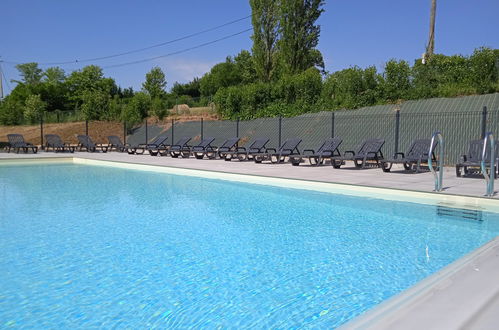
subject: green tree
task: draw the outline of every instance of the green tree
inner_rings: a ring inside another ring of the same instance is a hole
[[[124,100],[117,95],[113,95],[115,96],[113,98],[109,100],[107,109],[108,109],[101,117],[101,119],[108,120],[120,120],[123,109],[126,104]]]
[[[96,120],[105,118],[109,109],[110,95],[102,90],[85,90],[81,97],[82,101],[81,108],[81,112],[85,120]]]
[[[281,38],[278,44],[280,49],[279,52],[283,67],[287,73],[294,74],[300,73],[313,66],[319,65],[323,65],[322,55],[315,48],[318,44],[321,26],[314,24],[324,10],[322,7],[325,0],[281,0],[280,27]]]
[[[190,82],[183,84],[181,84],[177,82],[175,82],[172,88],[171,92],[177,95],[178,96],[184,95],[188,95],[194,98],[200,97],[201,96],[200,85],[200,79],[196,77]]]
[[[112,78],[105,78],[100,67],[93,65],[89,65],[78,71],[73,71],[67,78],[65,83],[66,85],[68,98],[72,103],[72,108],[78,108],[85,101],[84,98],[91,94],[87,92],[98,91],[106,94],[111,97],[118,93],[118,88]]]
[[[124,98],[124,99],[128,98],[132,98],[134,95],[135,94],[132,87],[131,87],[123,89],[119,88],[118,89],[118,94],[120,98]]]
[[[151,99],[149,95],[143,92],[139,92],[134,95],[134,97],[130,99],[130,102],[123,107],[121,115],[121,120],[131,125],[136,124],[141,122],[143,118],[146,118],[151,106]]]
[[[257,75],[262,81],[267,82],[273,80],[276,76],[278,64],[277,52],[278,52],[277,44],[279,36],[279,1],[271,0],[250,0],[252,12],[252,17],[253,33],[252,37],[253,43],[252,51]]]
[[[40,94],[40,84],[36,85],[28,85],[22,82],[19,82],[9,95],[7,95],[2,103],[2,107],[0,110],[0,121],[8,125],[17,125],[22,123],[25,118],[24,115],[24,108],[27,98],[31,95],[36,94]]]
[[[42,115],[46,108],[46,103],[42,100],[40,95],[36,94],[33,94],[28,96],[25,102],[23,114],[24,114],[24,118],[31,122],[31,123],[39,121]]]
[[[18,70],[21,77],[23,79],[20,81],[28,85],[34,85],[40,83],[41,80],[43,76],[43,70],[39,68],[38,67],[38,63],[34,62],[30,62],[32,63],[28,63],[20,64],[16,65],[16,69]],[[14,82],[20,82],[14,80]]]
[[[12,93],[5,98],[5,99],[0,102],[0,124],[7,125],[18,125],[23,122],[24,114],[23,115],[24,108],[22,103],[15,99],[16,98],[11,97]]]
[[[386,100],[391,102],[396,101],[402,99],[407,99],[409,96],[409,92],[411,88],[411,70],[408,62],[402,60],[398,61],[393,59],[386,63],[384,73],[383,87],[383,91],[385,95]]]
[[[167,105],[165,101],[161,98],[155,98],[151,100],[149,115],[155,116],[160,120],[164,118],[167,115],[168,111]]]
[[[158,67],[154,67],[151,71],[146,74],[146,81],[142,85],[143,91],[149,94],[151,98],[162,98],[165,94],[166,83],[167,84],[164,72]]]
[[[232,58],[228,56],[225,62],[219,63],[213,66],[209,73],[205,74],[200,81],[200,88],[202,96],[210,96],[215,94],[220,88],[238,85],[241,83],[242,79]]]
[[[141,116],[137,108],[131,102],[123,106],[120,118],[123,122],[127,123],[127,125],[133,125],[137,124],[141,122],[143,118]]]
[[[235,56],[234,60],[235,68],[237,74],[240,78],[240,84],[247,84],[252,83],[257,81],[257,76],[254,62],[252,56],[250,52],[246,50],[242,50],[239,54]]]
[[[64,70],[58,67],[49,67],[51,68],[46,69],[43,75],[45,76],[44,81],[48,83],[53,84],[61,83],[66,79]]]

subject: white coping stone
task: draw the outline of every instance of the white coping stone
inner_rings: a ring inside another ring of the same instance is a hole
[[[421,281],[414,286],[389,299],[362,315],[343,325],[340,329],[439,329],[499,329],[499,270],[499,236],[485,245]]]
[[[300,189],[356,196],[415,203],[434,205],[441,205],[458,208],[478,210],[494,212],[499,212],[499,204],[497,200],[486,198],[413,191],[389,188],[371,187],[325,182],[301,180],[296,179],[272,177],[267,177],[255,175],[221,172],[197,169],[191,169],[158,165],[140,164],[128,162],[102,160],[74,157],[67,157],[65,158],[58,158],[1,160],[1,163],[17,164],[53,162],[72,162],[76,164],[81,164],[113,167],[173,174],[199,177],[274,186],[289,188]]]

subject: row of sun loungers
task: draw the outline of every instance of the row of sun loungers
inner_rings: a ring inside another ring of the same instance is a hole
[[[389,172],[394,164],[402,164],[405,170],[417,172],[427,169],[431,139],[418,139],[413,142],[406,153],[401,152],[397,153],[391,158],[385,159],[381,150],[385,142],[383,139],[369,139],[360,144],[356,150],[348,150],[341,154],[339,148],[343,141],[338,137],[327,139],[316,149],[305,149],[301,154],[298,148],[303,139],[297,138],[286,139],[278,149],[265,147],[271,139],[265,138],[256,138],[246,146],[238,146],[240,138],[230,138],[218,147],[212,144],[216,138],[210,137],[204,137],[198,144],[193,146],[189,145],[191,137],[182,137],[173,144],[168,144],[168,137],[159,136],[152,142],[133,146],[129,144],[123,144],[120,138],[116,136],[108,136],[108,144],[94,143],[88,135],[78,135],[78,146],[63,142],[57,134],[46,134],[45,139],[45,151],[68,152],[72,153],[76,150],[80,151],[97,152],[117,151],[132,154],[143,154],[147,151],[152,156],[170,156],[174,158],[188,158],[192,156],[198,159],[217,159],[246,161],[278,163],[290,162],[293,166],[297,166],[306,161],[311,165],[317,166],[328,162],[335,168],[340,168],[348,161],[352,161],[356,168],[380,167],[384,172]],[[456,176],[480,173],[482,160],[483,140],[474,140],[470,142],[468,153],[462,156],[456,167]],[[37,153],[38,147],[25,141],[21,134],[8,134],[9,144],[6,151],[25,152]],[[499,157],[499,143],[494,153]],[[486,156],[487,164],[490,159],[490,151]],[[435,155],[431,154],[432,161],[436,161]]]

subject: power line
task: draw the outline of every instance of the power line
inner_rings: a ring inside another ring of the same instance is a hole
[[[235,20],[233,20],[220,25],[187,35],[174,39],[153,45],[141,48],[123,52],[115,54],[97,57],[78,60],[55,62],[51,62],[37,63],[40,65],[59,65],[76,64],[80,63],[96,61],[118,57],[135,53],[159,47],[170,44],[187,39],[216,30],[223,27],[242,21],[251,17],[253,15],[249,15]],[[4,63],[13,64],[15,65],[24,63],[26,62],[4,61]]]
[[[227,36],[207,42],[194,46],[177,51],[166,54],[145,59],[138,60],[124,63],[106,66],[101,67],[104,68],[113,68],[142,63],[150,61],[157,59],[179,54],[182,53],[199,48],[224,40],[228,39],[235,36],[239,35],[252,30],[252,28],[249,28]]]

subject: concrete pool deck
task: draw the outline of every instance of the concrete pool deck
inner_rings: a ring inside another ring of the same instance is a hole
[[[484,246],[436,273],[409,289],[383,303],[363,315],[344,325],[345,328],[366,329],[466,329],[472,328],[487,329],[495,329],[499,321],[499,317],[496,313],[499,309],[499,237]],[[95,153],[77,152],[73,154],[67,153],[59,153],[17,154],[0,152],[0,161],[10,159],[20,160],[25,159],[50,159],[78,157],[84,159],[159,166],[206,171],[211,171],[268,177],[302,180],[417,191],[431,193],[434,187],[434,179],[431,173],[408,174],[403,172],[402,167],[396,168],[390,173],[385,173],[378,169],[359,170],[348,164],[344,168],[336,169],[328,165],[316,167],[308,166],[303,164],[297,167],[286,164],[275,165],[233,161],[227,162],[219,160],[175,159],[168,157],[152,157],[148,155],[129,155],[125,153]],[[485,190],[485,181],[481,178],[457,178],[453,168],[446,168],[444,174],[444,194],[483,197]],[[499,203],[497,194],[490,200]]]
[[[350,161],[340,169],[334,169],[331,165],[317,166],[310,166],[303,163],[299,166],[293,166],[289,164],[256,164],[252,162],[244,162],[234,161],[228,162],[221,160],[197,160],[192,157],[188,159],[153,156],[148,154],[140,155],[130,155],[126,153],[111,152],[107,153],[89,153],[85,152],[61,153],[46,152],[42,151],[36,154],[20,154],[0,152],[0,159],[12,159],[70,157],[142,164],[229,173],[246,174],[267,177],[272,177],[345,184],[352,185],[397,189],[425,192],[432,192],[434,188],[434,179],[433,174],[428,172],[418,173],[406,173],[401,166],[395,166],[390,173],[385,173],[380,169],[356,169]],[[444,174],[443,185],[444,189],[443,194],[448,194],[479,197],[483,197],[486,189],[485,179],[476,177],[456,177],[454,168],[446,167]],[[499,200],[499,193],[493,197]]]

